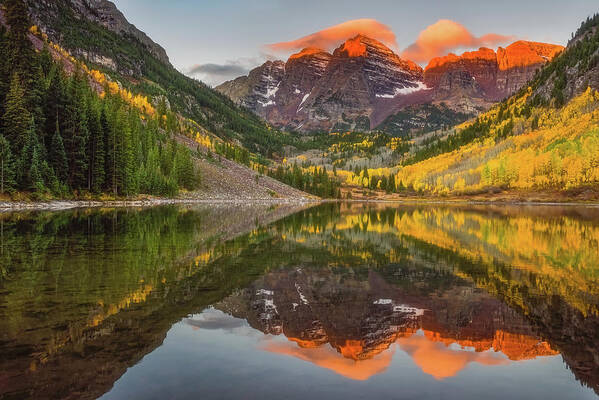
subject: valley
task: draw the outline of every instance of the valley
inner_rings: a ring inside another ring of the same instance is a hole
[[[599,395],[599,16],[594,0],[415,2],[330,0],[326,1],[0,0],[0,400],[246,399],[597,400]]]
[[[8,186],[0,195],[4,201],[65,199],[102,201],[158,197],[204,200],[376,199],[381,200],[461,198],[465,200],[530,201],[554,197],[558,201],[597,201],[597,91],[599,84],[597,17],[588,19],[565,46],[520,40],[495,50],[487,48],[431,58],[424,67],[401,56],[385,44],[362,33],[346,39],[332,51],[309,46],[281,61],[269,61],[236,79],[225,82],[214,89],[175,70],[165,50],[129,22],[110,1],[86,2],[63,0],[55,2],[27,2],[32,24],[20,41],[31,41],[29,53],[45,63],[43,96],[49,89],[63,91],[62,105],[40,104],[45,126],[36,128],[44,138],[39,154],[56,159],[50,146],[56,126],[54,112],[62,107],[77,113],[78,104],[70,108],[69,79],[84,85],[91,106],[79,123],[85,125],[78,143],[88,146],[85,150],[65,144],[68,177],[53,160],[45,174],[33,178],[17,174],[19,163],[28,163],[18,149],[12,148],[8,171],[1,176]],[[122,152],[107,154],[112,127],[121,126],[116,114],[129,114],[130,137],[114,137]],[[15,136],[26,135],[27,121],[6,118],[5,126]],[[10,30],[11,16],[2,11],[7,46],[14,38]],[[108,104],[115,111],[102,128],[96,125]],[[5,69],[5,87],[11,89],[11,68]],[[59,130],[73,130],[65,121],[59,121]],[[63,89],[53,75],[60,70]],[[12,90],[30,90],[26,82]],[[139,136],[148,143],[136,149]],[[94,128],[106,137],[99,143]],[[81,35],[86,30],[98,33],[92,36]]]

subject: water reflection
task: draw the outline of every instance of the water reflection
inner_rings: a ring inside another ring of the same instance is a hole
[[[443,273],[433,270],[423,275],[421,270],[393,265],[394,273],[407,284],[422,288],[417,293],[404,289],[407,285],[389,284],[378,271],[369,270],[365,276],[345,275],[330,269],[313,270],[305,268],[268,274],[247,288],[213,306],[238,320],[224,318],[189,319],[185,322],[201,329],[222,328],[246,319],[251,327],[266,334],[286,336],[287,342],[270,342],[263,350],[294,357],[334,371],[347,378],[365,380],[378,373],[384,372],[391,362],[395,345],[410,355],[423,372],[437,379],[443,379],[454,376],[470,363],[485,365],[504,365],[512,361],[526,360],[560,354],[543,340],[525,318],[485,292],[464,279],[444,277]],[[430,286],[429,281],[443,281],[443,287]]]
[[[599,209],[581,207],[452,207],[327,204],[288,215],[293,209],[267,207],[171,207],[143,210],[112,210],[0,215],[0,371],[0,398],[95,398],[107,392],[106,398],[217,397],[258,397],[262,396],[357,398],[397,394],[400,375],[402,395],[423,398],[478,398],[492,387],[511,398],[595,398],[599,390]],[[316,383],[298,387],[292,376],[303,373]],[[235,382],[237,389],[225,392],[222,379]],[[177,356],[187,360],[185,372],[176,365]],[[268,379],[270,387],[259,386],[256,379]],[[535,380],[537,387],[523,380],[523,376]],[[191,351],[201,354],[189,361]],[[228,369],[217,363],[227,359]],[[477,380],[493,381],[486,387]]]

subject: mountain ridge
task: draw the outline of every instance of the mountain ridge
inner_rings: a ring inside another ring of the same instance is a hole
[[[347,40],[331,53],[315,48],[306,48],[288,58],[286,62],[276,60],[279,70],[275,76],[268,71],[270,61],[252,70],[248,76],[261,76],[272,83],[271,91],[264,90],[254,79],[238,78],[220,85],[215,88],[237,103],[245,106],[277,127],[304,132],[342,130],[371,130],[377,128],[388,118],[409,106],[444,102],[457,113],[475,114],[488,108],[496,102],[514,93],[527,81],[532,78],[538,69],[562,50],[563,46],[533,42],[519,41],[496,51],[484,48],[457,56],[453,54],[433,59],[425,69],[411,61],[403,59],[382,43],[363,35],[358,35]],[[287,91],[278,91],[281,87],[296,85],[295,78],[288,76],[287,69],[295,67],[297,60],[303,60],[306,67],[302,88],[295,88],[294,97]],[[313,74],[309,69],[314,63],[320,63],[321,70],[319,74]],[[251,97],[263,97],[265,101],[258,103]]]

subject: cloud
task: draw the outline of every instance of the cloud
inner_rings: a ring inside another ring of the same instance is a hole
[[[245,57],[234,60],[228,60],[222,64],[214,63],[196,64],[184,71],[188,75],[199,79],[211,86],[216,86],[226,81],[247,75],[251,70],[267,61],[273,61],[277,58],[265,52],[261,52],[258,57]]]
[[[211,63],[194,65],[188,69],[187,74],[200,79],[209,85],[217,85],[228,80],[234,79],[240,76],[247,75],[251,66],[245,65],[238,61],[230,61],[223,64],[219,64]]]
[[[387,26],[373,19],[359,19],[348,21],[322,30],[292,41],[275,43],[267,45],[266,48],[274,52],[281,53],[287,53],[293,51],[297,51],[309,47],[316,47],[326,50],[330,50],[336,47],[350,38],[359,34],[363,34],[374,39],[378,40],[392,48],[398,49],[395,33]]]
[[[459,49],[486,47],[492,47],[509,42],[514,40],[514,37],[491,33],[478,37],[474,36],[470,31],[462,25],[456,22],[450,20],[442,19],[424,29],[419,35],[416,41],[402,52],[401,57],[420,63],[428,62],[435,57],[443,56],[452,51]]]

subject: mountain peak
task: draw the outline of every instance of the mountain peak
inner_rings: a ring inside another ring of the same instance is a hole
[[[497,60],[497,55],[495,51],[488,48],[482,47],[474,51],[466,52],[459,56],[453,53],[450,53],[445,56],[437,57],[431,59],[427,66],[425,70],[428,71],[428,70],[441,67],[447,64],[457,63],[463,60],[484,60],[494,62]]]
[[[351,58],[367,56],[367,47],[365,43],[365,39],[370,39],[365,36],[360,34],[348,40],[335,50],[334,55],[337,56],[343,56]]]
[[[296,59],[308,56],[320,54],[329,54],[324,50],[320,48],[314,47],[308,47],[301,50],[301,51],[290,56],[289,59]]]
[[[506,47],[505,49],[501,47],[497,49],[497,57],[500,70],[504,70],[519,67],[526,67],[531,65],[540,64],[550,61],[557,55],[564,50],[563,46],[544,43],[525,41],[517,41]]]

